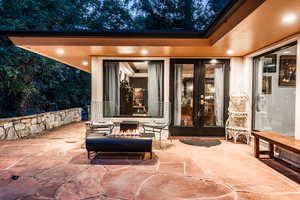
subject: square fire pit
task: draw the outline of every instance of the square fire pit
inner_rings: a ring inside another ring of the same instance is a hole
[[[137,130],[138,128],[139,122],[137,121],[124,121],[120,122],[120,131],[123,131],[124,132],[128,130]]]
[[[124,123],[122,121],[122,130],[117,132],[109,133],[105,134],[107,135],[99,134],[96,132],[92,132],[86,136],[86,148],[88,152],[88,158],[90,159],[92,158],[91,153],[111,152],[116,153],[135,153],[139,152],[143,153],[148,152],[150,153],[150,159],[152,159],[152,138],[146,137],[141,137],[138,130],[138,122],[134,122]]]

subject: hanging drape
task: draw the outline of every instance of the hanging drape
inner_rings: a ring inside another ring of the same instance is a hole
[[[105,92],[104,90],[105,96],[105,100],[104,104],[105,104],[104,108],[105,112],[105,116],[109,117],[118,116],[120,113],[120,89],[119,68],[119,62],[105,62]]]
[[[181,124],[181,119],[182,95],[182,64],[175,64],[174,82],[174,119],[174,125],[176,125],[180,126]]]
[[[216,122],[216,126],[224,126],[224,87],[224,76],[223,67],[216,67],[215,70],[215,76],[214,80],[215,88],[215,112]]]
[[[148,115],[152,117],[157,117],[162,116],[163,100],[162,88],[163,86],[163,63],[161,62],[150,62],[148,68]]]
[[[264,61],[265,60],[260,57],[258,58],[253,59],[253,64],[256,69],[257,73],[255,75],[255,85],[256,83],[255,92],[255,99],[254,103],[255,107],[255,121],[254,119],[255,124],[254,125],[256,130],[260,130],[263,131],[268,130],[268,131],[272,130],[269,117],[268,112],[266,105],[267,104],[272,105],[272,101],[271,103],[272,98],[267,98],[271,95],[266,95],[262,93],[263,85],[263,77],[264,73],[263,72],[264,65]]]

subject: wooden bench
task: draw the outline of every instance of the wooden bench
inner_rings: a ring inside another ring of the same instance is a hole
[[[275,145],[283,149],[285,149],[293,152],[297,154],[300,154],[300,140],[299,140],[286,136],[277,133],[271,132],[252,132],[252,134],[254,137],[254,156],[258,158],[261,152],[259,148],[259,141],[260,139],[265,141],[269,143],[269,154],[272,159],[274,156],[274,145]]]

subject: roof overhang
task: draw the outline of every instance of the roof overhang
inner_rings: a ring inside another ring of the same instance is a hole
[[[145,33],[111,33],[55,32],[8,32],[5,34],[15,45],[33,52],[46,56],[88,72],[90,71],[90,66],[83,66],[82,61],[90,61],[89,57],[95,55],[99,56],[120,57],[142,57],[146,56],[157,57],[228,57],[227,50],[232,49],[234,53],[229,56],[244,56],[264,47],[295,34],[300,33],[300,14],[296,23],[290,24],[286,24],[282,23],[282,17],[289,13],[299,14],[300,10],[299,0],[270,0],[266,1],[260,0],[245,0],[243,4],[234,12],[229,16],[206,38],[188,37],[178,37],[168,37],[168,33],[152,33],[152,36]],[[58,48],[64,48],[65,54],[60,56],[55,53]],[[143,49],[149,50],[147,55],[140,54]]]

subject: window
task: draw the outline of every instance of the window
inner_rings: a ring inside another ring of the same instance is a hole
[[[296,85],[296,44],[292,44],[266,54],[255,58],[254,61],[254,93],[253,100],[254,104],[253,109],[253,129],[260,131],[271,131],[280,133],[289,136],[294,137],[295,125],[295,107]]]
[[[163,72],[164,70],[163,61],[104,61],[104,102],[103,107],[104,113],[104,117],[163,117]]]

